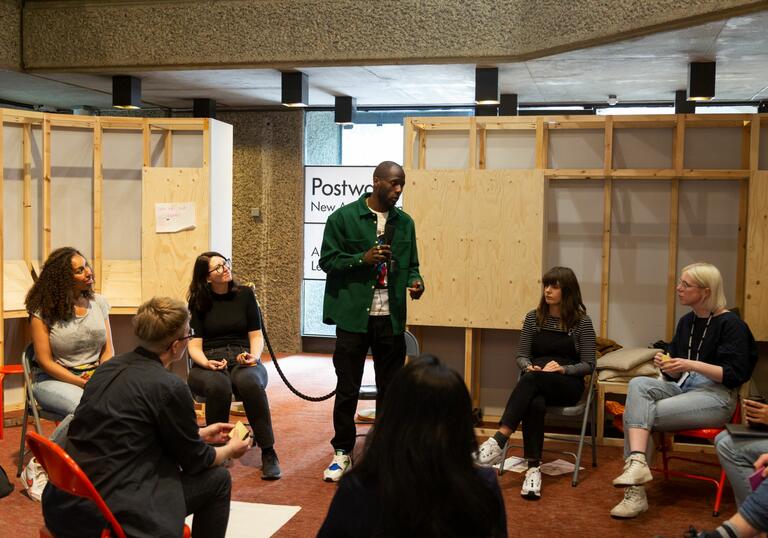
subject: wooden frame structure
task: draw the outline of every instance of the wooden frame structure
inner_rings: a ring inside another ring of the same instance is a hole
[[[28,316],[23,305],[24,295],[32,283],[32,271],[39,271],[39,266],[52,250],[52,207],[58,202],[52,199],[52,131],[59,128],[92,133],[92,216],[92,251],[91,261],[95,275],[95,290],[106,295],[110,301],[110,295],[121,297],[113,303],[111,314],[134,314],[142,299],[142,259],[122,260],[106,260],[104,254],[104,160],[103,149],[104,133],[111,130],[134,132],[141,137],[141,162],[135,163],[135,172],[143,170],[144,176],[153,166],[153,134],[161,134],[158,151],[162,153],[162,158],[154,164],[174,172],[189,170],[188,176],[196,183],[191,188],[195,196],[194,200],[209,212],[202,215],[198,228],[205,232],[203,243],[208,240],[210,213],[208,191],[200,191],[211,187],[211,132],[222,125],[229,128],[226,152],[231,153],[231,127],[205,118],[152,118],[76,116],[5,109],[0,109],[0,126],[22,126],[22,201],[21,260],[5,260],[2,245],[7,233],[19,232],[15,230],[5,230],[0,221],[0,259],[2,270],[0,281],[0,321]],[[202,135],[202,146],[199,151],[203,158],[200,168],[173,168],[174,155],[173,148],[174,134],[183,131],[193,131]],[[33,179],[33,129],[41,131],[41,177]],[[4,136],[0,136],[0,201],[3,200],[4,183],[3,170],[6,159],[2,144]],[[33,210],[36,200],[39,205],[41,227],[39,231],[33,224]],[[4,362],[4,323],[0,323],[0,368]],[[33,202],[33,181],[40,181],[40,196]],[[153,192],[153,201],[172,201],[171,196],[158,196]],[[33,234],[39,235],[39,248],[33,253]],[[145,211],[144,228],[150,222],[154,226],[154,213],[148,218]],[[221,224],[228,227],[231,241],[231,208],[229,206],[230,220]],[[178,183],[174,186],[175,192],[185,192]],[[142,229],[142,242],[150,235]],[[231,168],[228,172],[231,189]],[[218,188],[224,189],[227,185],[223,183]],[[194,244],[200,243],[199,234]],[[185,259],[184,264],[189,265],[189,260]]]
[[[671,338],[675,325],[675,289],[677,279],[680,183],[684,181],[722,180],[738,182],[739,187],[736,301],[758,340],[768,340],[768,314],[761,312],[760,304],[767,300],[768,257],[763,254],[768,231],[768,173],[759,171],[761,115],[684,115],[612,116],[581,116],[408,118],[404,123],[405,152],[404,163],[405,170],[427,170],[427,140],[437,132],[451,132],[467,136],[468,170],[486,170],[488,147],[488,134],[495,131],[529,131],[535,138],[535,170],[542,171],[546,181],[601,180],[603,185],[602,246],[601,262],[599,335],[606,336],[608,328],[610,272],[611,268],[612,200],[616,181],[650,180],[667,182],[671,185],[668,260],[666,271],[667,300],[665,325],[667,338]],[[672,166],[667,168],[620,168],[614,164],[614,146],[617,133],[623,129],[661,129],[672,130]],[[692,129],[735,128],[741,130],[739,167],[734,169],[701,169],[686,167],[686,133]],[[603,131],[603,166],[599,168],[554,168],[550,166],[549,139],[552,134],[564,131]],[[465,381],[472,394],[474,407],[479,407],[479,354],[481,329],[466,326],[464,340],[464,371]],[[412,327],[419,337],[420,327]]]

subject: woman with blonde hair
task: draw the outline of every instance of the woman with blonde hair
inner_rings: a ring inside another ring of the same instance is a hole
[[[692,309],[679,320],[667,354],[657,353],[653,361],[663,374],[663,379],[640,377],[632,379],[629,384],[624,416],[625,462],[623,473],[613,481],[613,486],[625,488],[624,499],[612,509],[611,516],[619,518],[632,518],[647,510],[648,504],[643,484],[653,480],[647,460],[652,451],[651,431],[672,431],[691,428],[722,427],[733,415],[738,399],[738,387],[749,379],[757,359],[756,344],[749,328],[736,314],[727,310],[721,274],[715,266],[707,263],[694,263],[683,268],[676,290],[680,304]]]

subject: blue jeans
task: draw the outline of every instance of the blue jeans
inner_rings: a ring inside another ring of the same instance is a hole
[[[768,438],[733,437],[726,431],[722,431],[715,440],[716,449],[721,464],[733,489],[738,507],[743,504],[752,491],[747,478],[755,471],[753,464],[761,454],[768,453]]]
[[[629,384],[623,421],[625,434],[624,451],[625,458],[629,456],[630,452],[627,430],[631,428],[640,428],[652,431],[674,431],[678,430],[711,427],[720,427],[729,421],[733,414],[738,400],[736,391],[696,373],[692,373],[681,388],[674,382],[646,377],[633,378]],[[651,462],[653,455],[653,437],[649,437],[646,453],[647,460]]]
[[[32,385],[33,393],[39,405],[47,411],[64,416],[73,414],[78,405],[83,394],[83,389],[73,384],[57,380],[43,371],[39,370],[35,373]]]
[[[739,512],[752,527],[762,532],[768,531],[768,479],[765,479],[761,484],[744,502],[739,508]]]

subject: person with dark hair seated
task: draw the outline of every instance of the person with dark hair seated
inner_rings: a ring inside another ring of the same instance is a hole
[[[220,423],[198,428],[192,399],[187,385],[167,368],[183,356],[190,335],[188,310],[181,301],[168,298],[154,298],[139,307],[132,323],[140,344],[134,351],[120,355],[98,368],[86,386],[82,399],[69,426],[64,448],[90,479],[128,536],[148,538],[182,536],[185,515],[194,514],[192,536],[210,538],[225,537],[229,514],[231,480],[228,470],[219,465],[229,458],[240,458],[250,448],[250,439],[227,438],[234,425]],[[56,537],[98,537],[107,523],[91,501],[65,493],[49,482],[43,493],[43,513],[46,525]],[[206,443],[220,444],[216,448]]]
[[[504,503],[495,475],[490,469],[473,466],[472,453],[477,448],[474,432],[470,397],[461,376],[430,355],[423,355],[402,369],[393,377],[360,461],[343,476],[318,537],[414,536],[440,538],[466,536],[505,537],[507,533]]]
[[[554,267],[542,276],[542,296],[538,307],[527,314],[523,322],[517,356],[517,362],[522,374],[508,400],[497,432],[480,446],[477,460],[480,465],[490,466],[501,462],[503,447],[522,421],[524,453],[528,466],[521,490],[521,497],[535,500],[541,497],[541,473],[540,469],[543,447],[546,406],[569,406],[578,403],[584,391],[584,377],[593,371],[596,360],[595,332],[582,300],[579,283],[573,271],[566,267]]]
[[[270,409],[266,390],[268,373],[260,358],[264,346],[259,309],[253,292],[249,287],[239,285],[233,278],[230,261],[217,252],[204,252],[195,261],[188,296],[192,328],[195,334],[190,341],[188,351],[193,364],[188,377],[188,383],[193,392],[206,398],[205,413],[207,425],[229,420],[233,391],[241,398],[255,441],[262,450],[262,480],[276,480],[282,476],[275,448]]]

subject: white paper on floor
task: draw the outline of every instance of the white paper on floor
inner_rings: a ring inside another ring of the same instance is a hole
[[[573,463],[560,459],[548,462],[541,465],[541,472],[550,476],[557,476],[559,475],[573,473],[575,466]],[[526,459],[518,457],[510,457],[505,460],[504,470],[518,473],[522,473],[526,471],[528,467]],[[499,469],[500,464],[496,464],[492,467]],[[580,470],[584,469],[582,466]]]
[[[267,538],[273,535],[293,517],[302,507],[296,506],[277,505],[231,501],[230,508],[230,516],[226,534],[226,538]],[[188,516],[185,523],[191,527],[192,523],[192,516]]]
[[[518,457],[509,457],[505,460],[504,467],[504,471],[510,471],[519,473],[524,472],[527,468],[527,464],[524,458]],[[499,470],[500,464],[496,464],[493,467]]]
[[[541,473],[551,476],[554,476],[573,473],[576,464],[560,459],[558,459],[551,462],[545,463],[541,465]],[[581,467],[578,469],[582,470],[585,468]]]

